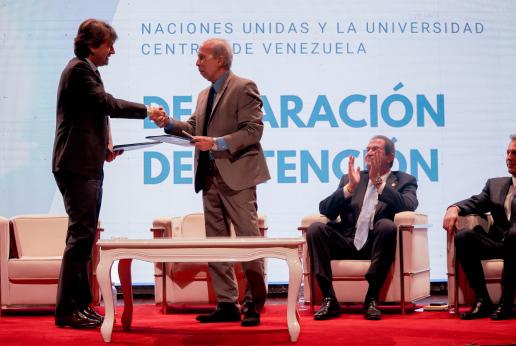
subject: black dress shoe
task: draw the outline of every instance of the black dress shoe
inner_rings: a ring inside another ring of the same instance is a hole
[[[91,306],[87,306],[87,307],[80,310],[81,313],[85,316],[93,320],[96,320],[100,322],[98,323],[102,323],[104,319],[104,317],[96,312]]]
[[[326,320],[330,319],[335,318],[341,315],[341,309],[339,304],[335,298],[329,297],[325,297],[327,298],[324,298],[321,305],[319,309],[314,315],[314,319],[317,320]]]
[[[500,303],[496,309],[491,315],[491,319],[494,320],[505,320],[511,318],[512,312],[512,305],[510,302],[509,304],[505,303],[505,300],[501,299]]]
[[[493,304],[490,299],[485,299],[479,298],[472,306],[468,312],[460,314],[460,318],[464,320],[468,320],[482,318],[490,316],[494,308]]]
[[[196,318],[199,322],[204,323],[231,322],[240,321],[241,317],[240,316],[240,311],[236,305],[232,303],[219,303],[216,308],[212,313],[205,315],[198,315]]]
[[[368,320],[380,320],[381,318],[381,312],[377,307],[377,300],[375,299],[368,299],[364,304],[364,318]]]
[[[87,317],[78,310],[74,310],[73,312],[67,315],[63,316],[56,316],[55,321],[55,325],[59,327],[69,327],[79,329],[98,328],[101,324],[99,321],[91,319]]]
[[[245,303],[242,310],[244,316],[241,323],[241,326],[256,326],[260,324],[260,314],[256,306],[253,302],[248,302],[246,303]]]

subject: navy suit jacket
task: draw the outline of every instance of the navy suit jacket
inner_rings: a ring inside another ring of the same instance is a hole
[[[493,218],[493,224],[488,234],[489,237],[495,240],[502,240],[505,236],[506,232],[508,232],[511,226],[506,214],[504,206],[505,199],[508,193],[512,181],[512,177],[489,178],[481,193],[454,204],[460,208],[459,215],[463,216],[471,214],[476,214],[481,215],[490,212]]]
[[[337,189],[332,195],[321,201],[319,207],[320,213],[326,216],[331,220],[330,224],[339,229],[350,234],[354,234],[356,225],[362,206],[369,178],[367,171],[361,173],[360,181],[352,196],[346,199],[344,196],[343,187],[349,182],[349,178],[347,174],[343,176]],[[375,210],[374,221],[375,222],[383,218],[394,220],[394,215],[399,212],[406,211],[413,211],[418,207],[418,202],[416,193],[417,187],[417,182],[414,176],[398,171],[392,171],[388,176],[383,191],[379,196],[378,203]],[[340,216],[340,222],[335,222],[337,216]]]
[[[105,92],[101,79],[86,60],[82,60],[78,58],[72,58],[62,72],[58,89],[57,102],[57,115],[55,139],[53,152],[52,169],[53,173],[65,172],[91,179],[100,179],[103,174],[102,170],[107,151],[108,135],[107,116],[115,117],[144,119],[147,115],[145,105],[114,98],[113,96]]]

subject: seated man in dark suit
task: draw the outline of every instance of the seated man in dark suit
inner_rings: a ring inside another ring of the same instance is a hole
[[[516,284],[516,148],[516,135],[512,135],[507,151],[506,163],[511,177],[502,177],[489,179],[481,193],[448,207],[443,222],[443,226],[449,233],[456,230],[458,216],[491,213],[493,220],[493,224],[487,233],[481,226],[470,229],[460,229],[455,236],[456,258],[462,266],[469,284],[476,294],[476,301],[468,312],[461,314],[461,318],[466,320],[486,317],[490,315],[492,320],[501,320],[509,318],[511,314]],[[504,263],[502,278],[502,297],[496,310],[491,300],[487,288],[481,260],[503,257]]]
[[[413,176],[399,171],[391,171],[395,154],[394,142],[384,136],[375,136],[369,142],[365,159],[368,171],[362,172],[354,166],[354,156],[349,156],[348,173],[343,176],[336,191],[320,203],[319,210],[332,221],[327,224],[315,223],[310,226],[307,233],[307,242],[312,264],[312,272],[315,276],[324,297],[321,307],[314,315],[315,320],[325,320],[339,316],[341,312],[332,283],[331,259],[371,259],[371,264],[366,276],[369,285],[364,304],[364,318],[372,320],[381,319],[381,313],[377,306],[379,294],[394,259],[397,229],[393,221],[396,213],[404,211],[414,211],[418,205],[416,193],[417,183]],[[340,215],[340,221],[335,220]]]

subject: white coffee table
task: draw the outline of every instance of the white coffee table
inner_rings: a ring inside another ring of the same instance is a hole
[[[96,273],[105,306],[105,317],[101,329],[101,334],[105,342],[110,342],[114,323],[114,303],[111,282],[111,268],[114,261],[119,260],[119,272],[122,289],[124,296],[124,310],[122,316],[122,325],[124,330],[131,330],[133,305],[130,268],[132,259],[136,259],[151,262],[244,262],[266,257],[283,259],[287,262],[289,270],[289,279],[287,305],[287,323],[291,341],[297,341],[300,331],[299,316],[297,310],[297,300],[302,278],[302,266],[299,254],[299,247],[306,241],[302,238],[275,238],[249,237],[227,238],[182,239],[152,239],[148,240],[126,239],[118,239],[101,240],[97,243],[100,247],[100,261],[97,267]]]

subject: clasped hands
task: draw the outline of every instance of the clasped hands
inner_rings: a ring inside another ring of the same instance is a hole
[[[150,106],[148,110],[148,115],[149,117],[158,127],[163,128],[169,125],[170,121],[170,119],[164,110],[163,107],[151,106]]]
[[[162,107],[150,106],[149,109],[149,117],[158,127],[163,128],[167,127],[171,121],[169,117],[165,112]],[[192,136],[185,133],[190,138],[192,143],[194,143],[195,147],[202,151],[206,151],[212,149],[215,143],[214,138],[205,136]]]
[[[374,185],[377,178],[381,176],[381,166],[382,158],[380,150],[375,152],[367,155],[366,161],[368,162],[368,172],[369,178]],[[351,155],[348,158],[348,174],[349,180],[348,185],[348,189],[350,193],[354,192],[360,181],[360,167],[355,168],[355,157]]]

